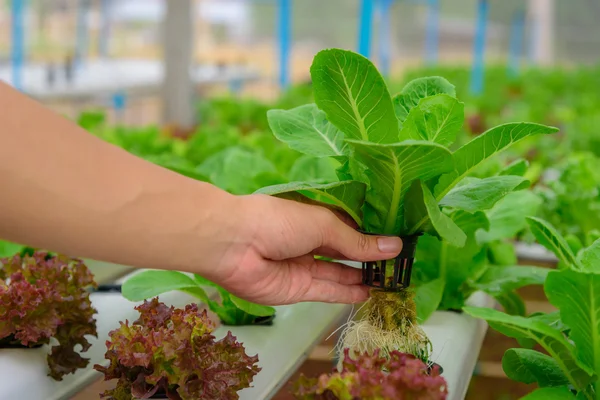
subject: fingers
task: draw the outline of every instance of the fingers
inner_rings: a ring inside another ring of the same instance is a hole
[[[316,260],[310,256],[304,256],[294,260],[292,265],[288,265],[288,267],[306,269],[311,273],[305,289],[300,291],[300,295],[294,298],[294,302],[317,301],[317,302],[340,303],[351,304],[365,301],[368,297],[369,290],[367,286],[362,285],[362,273],[360,269],[337,263],[328,262],[320,260]]]
[[[334,214],[336,216],[343,222],[350,227],[355,229],[358,228],[358,224],[346,213],[339,211],[335,210],[331,210]]]
[[[350,227],[338,218],[333,213],[329,213],[330,217],[324,217],[321,227],[323,231],[323,242],[322,247],[341,254],[350,260],[361,261],[375,261],[389,259],[396,257],[400,252],[402,248],[402,240],[398,237],[394,237],[367,235],[361,233]]]
[[[362,283],[362,273],[360,269],[354,268],[346,265],[318,260],[314,260],[311,269],[312,279],[330,281],[344,285],[356,285]]]
[[[322,247],[313,251],[312,254],[314,256],[319,256],[326,257],[337,260],[346,260],[346,258],[344,255],[337,251],[332,250],[327,248]]]
[[[345,285],[329,280],[324,280],[314,279],[311,285],[307,291],[299,300],[305,302],[315,302],[338,303],[351,304],[363,302],[367,300],[369,296],[369,291],[368,287],[361,285]]]

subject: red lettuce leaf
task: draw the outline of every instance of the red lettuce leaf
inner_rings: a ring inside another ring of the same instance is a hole
[[[294,384],[293,391],[296,398],[300,400],[416,400],[444,400],[447,396],[447,388],[445,380],[440,374],[438,366],[429,367],[413,355],[392,351],[389,359],[379,357],[378,351],[372,355],[365,354],[357,355],[354,360],[349,357],[349,350],[345,349],[342,372],[335,371],[330,374],[323,374],[317,379],[303,376]]]
[[[0,345],[20,345],[30,347],[49,343],[52,336],[58,341],[58,345],[53,346],[48,357],[49,375],[60,382],[65,374],[74,373],[77,369],[86,367],[89,360],[80,356],[74,349],[76,345],[81,345],[83,353],[91,346],[85,337],[87,335],[97,336],[94,315],[96,311],[91,304],[86,286],[96,286],[91,273],[81,260],[39,251],[29,255],[18,255],[0,260]]]
[[[161,393],[174,400],[204,400],[213,399],[234,400],[239,398],[238,391],[249,386],[260,369],[257,365],[258,357],[246,355],[244,347],[229,332],[225,338],[217,341],[212,334],[214,327],[205,310],[200,312],[196,304],[191,304],[182,309],[166,306],[155,298],[135,308],[140,314],[139,318],[131,324],[126,320],[119,328],[110,332],[105,357],[110,363],[107,368],[97,364],[94,368],[105,374],[105,380],[119,379],[115,388],[104,392],[101,396],[116,400],[129,400],[134,396],[138,398],[148,398],[157,393]]]

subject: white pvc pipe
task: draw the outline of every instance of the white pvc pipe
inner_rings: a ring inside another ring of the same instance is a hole
[[[532,61],[541,66],[550,66],[554,61],[555,12],[555,7],[554,0],[529,0],[529,14],[531,21],[531,42],[530,40]]]

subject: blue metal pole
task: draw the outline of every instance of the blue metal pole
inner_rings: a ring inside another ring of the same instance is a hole
[[[112,99],[113,106],[115,110],[116,116],[120,124],[123,122],[124,114],[127,103],[127,93],[124,91],[120,91],[113,94]]]
[[[509,54],[509,74],[512,76],[516,76],[519,72],[522,53],[523,40],[524,34],[525,14],[524,10],[518,10],[513,17],[511,31],[511,36]]]
[[[12,32],[11,58],[12,70],[12,85],[18,90],[23,90],[23,70],[25,59],[25,36],[24,24],[25,4],[25,0],[12,0],[11,4],[12,8],[11,18]]]
[[[292,0],[279,0],[279,22],[278,26],[279,44],[279,83],[282,88],[287,88],[290,82],[289,71],[289,66],[291,47],[291,16]]]
[[[484,57],[486,41],[487,20],[489,8],[488,0],[478,0],[478,7],[476,28],[474,42],[474,55],[471,76],[471,82],[470,89],[473,94],[482,94],[484,83]]]
[[[84,60],[88,54],[88,16],[90,4],[90,0],[79,0],[78,4],[77,21],[77,30],[75,60],[75,66],[80,67],[84,62]]]
[[[379,47],[379,58],[381,70],[384,76],[389,76],[390,72],[391,58],[391,24],[390,19],[391,7],[394,0],[379,0],[378,7],[380,18],[379,25],[380,31],[379,38],[380,42]]]
[[[373,13],[373,0],[361,0],[360,19],[359,31],[358,46],[358,52],[364,56],[368,58],[370,57],[371,49],[372,27]]]
[[[100,4],[101,24],[100,33],[98,39],[98,49],[100,57],[108,57],[109,52],[110,34],[110,24],[111,20],[110,16],[111,0],[100,0]]]
[[[438,60],[439,36],[439,0],[428,0],[428,13],[426,33],[425,44],[425,58],[427,64],[436,64]]]

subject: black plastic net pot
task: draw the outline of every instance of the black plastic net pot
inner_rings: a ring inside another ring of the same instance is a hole
[[[401,252],[396,258],[387,260],[362,262],[362,278],[363,284],[376,288],[384,290],[397,291],[403,289],[408,288],[410,284],[412,270],[418,239],[421,234],[406,236],[400,236],[403,243],[403,247]],[[384,235],[362,232],[369,235],[384,236],[391,236],[389,235]]]
[[[247,314],[244,318],[238,319],[235,323],[231,322],[227,322],[220,319],[221,324],[225,326],[271,326],[273,325],[276,314],[269,316],[255,316]]]
[[[428,374],[431,374],[435,366],[437,366],[438,367],[439,375],[442,375],[444,370],[443,370],[442,366],[436,363],[430,363],[432,364],[428,365],[428,369],[427,370]]]
[[[20,340],[16,339],[12,334],[0,340],[0,349],[32,349],[39,348],[44,345],[40,343],[33,343],[27,346],[21,344]]]

